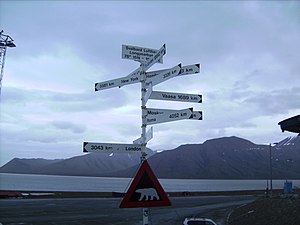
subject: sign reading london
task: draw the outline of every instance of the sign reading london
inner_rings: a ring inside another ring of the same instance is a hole
[[[137,144],[126,144],[108,143],[102,143],[88,142],[84,142],[83,147],[83,152],[93,152],[112,153],[130,153],[141,152],[141,145]]]

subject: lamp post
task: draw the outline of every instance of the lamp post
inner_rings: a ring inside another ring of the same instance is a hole
[[[269,158],[270,174],[270,197],[272,197],[273,191],[273,176],[272,161],[272,144],[276,145],[277,144],[279,143],[270,143],[269,146]]]

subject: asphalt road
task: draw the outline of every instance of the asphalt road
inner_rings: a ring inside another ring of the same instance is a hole
[[[119,205],[122,199],[118,198],[73,198],[71,199],[6,199],[0,200],[0,222],[4,225],[27,225],[31,224],[38,225],[68,225],[91,224],[120,225],[142,225],[142,209],[138,208],[124,209],[120,209]],[[214,197],[177,197],[171,198],[172,206],[166,207],[150,208],[149,215],[149,224],[154,225],[171,225],[182,224],[185,217],[193,216],[206,217],[213,219],[220,225],[224,225],[228,214],[234,207],[253,201],[255,198],[251,196],[218,196]]]

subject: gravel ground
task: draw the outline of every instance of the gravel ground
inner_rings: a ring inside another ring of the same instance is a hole
[[[261,198],[249,204],[236,208],[231,214],[228,219],[228,225],[300,225],[300,198],[295,198],[295,196],[291,196],[284,198],[280,197],[268,198]]]

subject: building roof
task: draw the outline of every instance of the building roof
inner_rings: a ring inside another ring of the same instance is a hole
[[[282,132],[287,131],[291,132],[298,133],[300,134],[300,113],[299,115],[286,119],[278,123],[278,125],[280,125]]]

